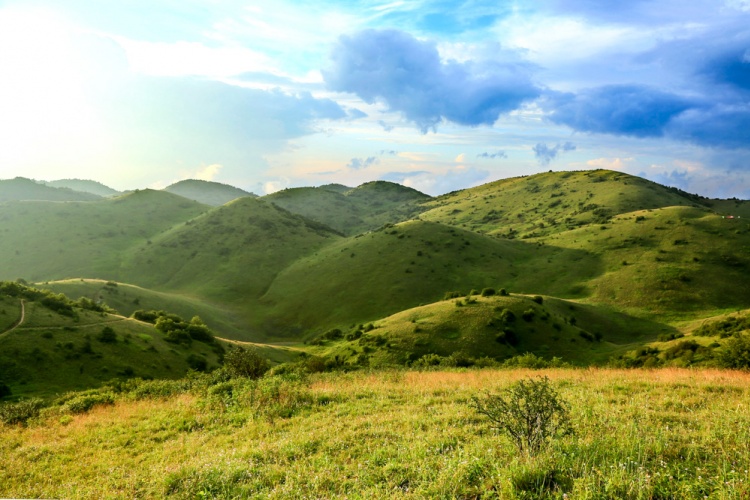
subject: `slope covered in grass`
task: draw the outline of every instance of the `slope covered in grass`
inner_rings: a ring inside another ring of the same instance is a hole
[[[102,382],[115,378],[177,378],[185,376],[189,369],[216,367],[221,349],[216,343],[193,341],[168,342],[165,334],[150,324],[96,310],[85,308],[61,295],[50,295],[23,287],[13,286],[0,290],[0,381],[11,388],[13,397],[36,395],[47,396],[62,392],[100,386]]]
[[[0,203],[14,201],[28,200],[41,201],[91,201],[101,199],[98,195],[86,192],[73,190],[66,187],[54,187],[26,178],[19,177],[12,179],[0,180]]]
[[[637,177],[614,171],[596,170],[576,172],[552,172],[523,177],[504,179],[477,187],[450,193],[426,203],[427,211],[420,215],[421,219],[446,223],[489,234],[499,234],[512,238],[530,238],[565,232],[583,225],[604,223],[615,215],[641,210],[671,206],[699,204],[706,200]]]
[[[300,335],[308,331],[374,320],[401,310],[442,299],[446,292],[457,290],[467,293],[472,289],[494,287],[531,293],[538,290],[548,294],[574,296],[580,292],[581,283],[595,275],[599,266],[597,260],[586,253],[489,237],[445,225],[420,221],[410,221],[369,233],[339,241],[293,263],[280,273],[262,299],[262,304],[272,309],[268,321],[268,328],[287,335]],[[551,265],[553,257],[567,263]]]
[[[322,186],[318,188],[296,188],[286,189],[263,198],[288,210],[325,224],[347,235],[353,235],[377,228],[387,223],[395,223],[410,219],[422,211],[421,203],[431,198],[411,188],[385,181],[373,181],[352,189],[339,185]]]
[[[230,185],[209,181],[190,179],[177,182],[163,189],[165,191],[208,205],[215,206],[219,206],[241,197],[256,197],[256,195]]]
[[[217,208],[185,224],[163,233],[131,254],[124,266],[128,282],[148,287],[174,291],[203,298],[232,307],[251,325],[258,321],[254,313],[257,306],[254,301],[266,291],[278,273],[295,261],[340,238],[332,229],[258,199],[246,197]]]
[[[120,192],[105,185],[99,182],[91,180],[75,179],[63,179],[44,182],[45,185],[57,188],[66,188],[80,192],[89,193],[102,197],[109,197],[121,194]]]
[[[511,294],[506,296],[488,296],[474,295],[449,299],[403,311],[378,321],[343,332],[340,336],[328,333],[321,336],[313,343],[322,345],[314,350],[328,357],[337,357],[345,363],[357,365],[382,366],[410,364],[430,355],[471,360],[487,357],[499,361],[529,352],[544,358],[560,357],[565,362],[582,365],[605,364],[609,359],[662,337],[678,333],[674,327],[618,313],[612,310],[548,297]]]
[[[414,372],[375,372],[320,374],[304,380],[275,377],[257,382],[236,380],[221,385],[198,380],[188,389],[154,397],[137,387],[120,395],[112,405],[96,407],[86,414],[71,414],[55,407],[27,427],[0,425],[0,496],[18,498],[199,498],[500,498],[504,499],[657,498],[742,498],[750,492],[750,413],[743,411],[750,396],[750,375],[742,372],[679,370],[590,370],[493,370]],[[519,381],[546,376],[562,401],[568,402],[575,434],[553,440],[545,452],[529,457],[520,454],[507,436],[494,430],[490,421],[477,413],[469,404],[473,397],[504,393]]]
[[[32,281],[39,281],[78,277],[92,277],[118,280],[120,273],[120,264],[126,254],[139,244],[145,244],[153,237],[208,210],[207,206],[166,192],[143,190],[114,198],[91,202],[15,202],[6,204],[0,214],[0,279],[15,279],[20,277]]]

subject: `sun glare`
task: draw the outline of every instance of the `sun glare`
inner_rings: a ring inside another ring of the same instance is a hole
[[[0,65],[3,69],[3,77],[0,81],[0,131],[4,146],[0,151],[0,166],[24,164],[29,167],[53,161],[57,164],[76,162],[82,153],[96,147],[96,121],[92,106],[87,102],[81,61],[74,47],[74,32],[72,27],[52,13],[46,11],[3,9],[0,13]]]

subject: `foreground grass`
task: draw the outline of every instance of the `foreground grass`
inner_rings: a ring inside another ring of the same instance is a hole
[[[120,393],[114,405],[95,407],[87,414],[73,415],[50,412],[27,427],[0,426],[0,496],[85,498],[102,497],[151,497],[388,498],[398,497],[479,498],[743,498],[750,496],[750,373],[686,370],[630,371],[593,369],[585,370],[483,370],[459,372],[383,372],[274,377],[255,382],[243,380],[194,383],[193,389],[158,398],[143,390]],[[576,435],[557,442],[535,457],[521,456],[504,436],[497,435],[467,403],[473,395],[498,391],[523,378],[547,375],[563,397],[571,403]]]

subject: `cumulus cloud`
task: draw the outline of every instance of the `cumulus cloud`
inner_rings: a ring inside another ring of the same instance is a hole
[[[627,167],[627,165],[633,161],[633,158],[621,158],[618,157],[614,158],[600,158],[589,160],[586,163],[587,166],[594,168],[601,169],[618,170],[622,170]]]
[[[515,61],[505,62],[496,60],[459,62],[442,60],[434,42],[419,40],[406,33],[395,30],[365,30],[349,36],[341,36],[331,54],[332,64],[322,75],[329,88],[336,91],[353,93],[369,104],[382,101],[391,111],[400,112],[424,133],[435,128],[443,120],[469,126],[492,125],[500,115],[515,110],[522,104],[537,97],[541,91],[531,80],[528,66]]]
[[[346,167],[353,170],[359,170],[364,169],[373,165],[379,163],[379,159],[376,157],[369,157],[364,159],[362,158],[352,158]]]
[[[576,146],[570,142],[567,142],[563,144],[559,144],[559,143],[552,147],[547,146],[545,143],[538,143],[532,148],[539,163],[546,166],[560,154],[564,152],[572,151],[576,149]]]
[[[383,175],[380,179],[396,182],[424,193],[432,195],[437,195],[452,191],[476,186],[486,181],[489,176],[489,171],[484,170],[471,167],[458,167],[442,173],[438,172],[424,171],[402,172],[391,172]]]
[[[505,151],[501,150],[500,150],[493,153],[485,152],[481,153],[477,155],[477,158],[490,159],[494,159],[498,158],[503,159],[509,158]]]
[[[378,123],[383,129],[383,130],[387,132],[391,132],[395,127],[386,123],[385,121],[381,120],[379,120]]]
[[[696,104],[689,100],[651,87],[640,85],[609,85],[582,91],[578,94],[568,93],[549,94],[542,104],[549,112],[549,120],[559,124],[563,124],[580,131],[639,137],[654,137],[663,136],[666,125],[674,118]]]
[[[218,164],[213,164],[200,168],[192,177],[195,179],[207,181],[213,181],[223,167],[222,165]]]

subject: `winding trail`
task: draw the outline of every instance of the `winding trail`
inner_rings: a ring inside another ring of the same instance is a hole
[[[0,337],[1,337],[10,333],[20,326],[21,326],[25,319],[25,302],[22,298],[20,302],[21,304],[21,312],[20,317],[10,328],[3,332],[0,332]]]

